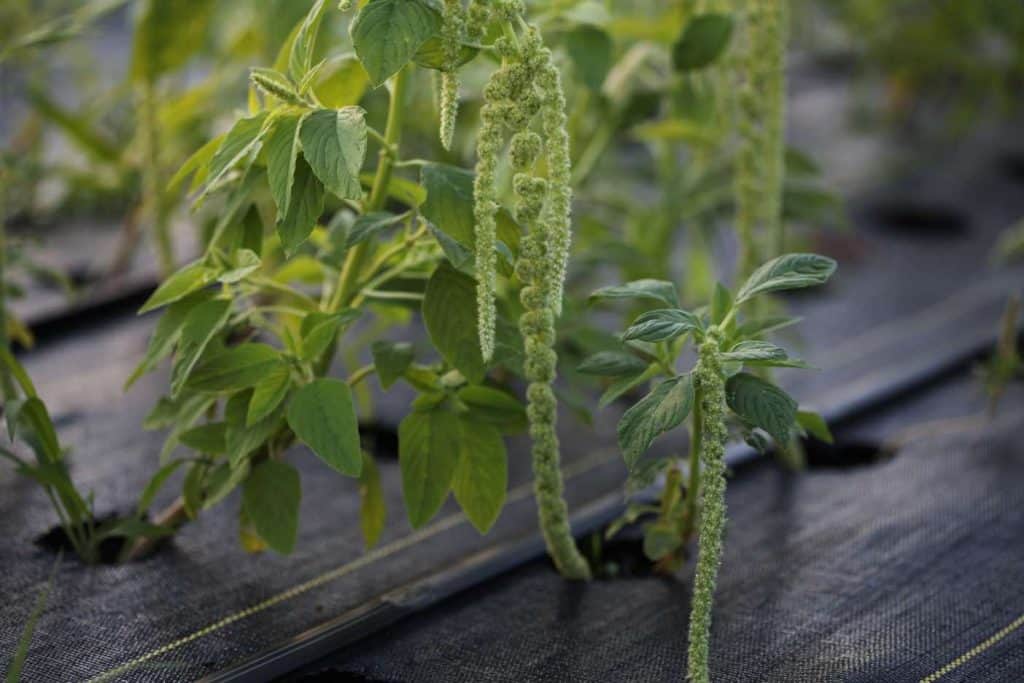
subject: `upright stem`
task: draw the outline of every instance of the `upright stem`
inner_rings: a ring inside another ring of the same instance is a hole
[[[395,160],[395,150],[400,142],[405,110],[403,106],[409,67],[405,67],[394,76],[391,84],[390,99],[383,145],[379,155],[379,160],[371,191],[365,206],[365,213],[380,210],[385,204]],[[347,304],[353,298],[360,274],[368,254],[369,242],[363,242],[356,246],[348,253],[339,278],[339,283],[331,302],[331,309],[336,310]]]
[[[161,172],[160,128],[157,113],[157,105],[154,82],[147,80],[141,88],[139,95],[139,123],[141,127],[143,150],[143,157],[141,161],[144,203],[148,208],[160,271],[165,277],[173,272],[175,267],[174,249],[170,234],[167,209],[163,194]]]
[[[772,245],[771,258],[786,252],[786,228],[782,213],[782,202],[785,172],[785,146],[786,90],[785,61],[788,30],[788,0],[771,0],[766,3],[765,14],[766,47],[764,58],[768,60],[765,77],[767,93],[765,131],[767,151],[769,155],[765,172],[766,195],[764,199],[765,203],[766,222]]]
[[[725,393],[716,340],[710,338],[700,348],[700,359],[695,374],[702,398],[700,428],[703,433],[702,459],[704,468],[703,499],[698,556],[693,586],[691,619],[689,633],[688,678],[695,683],[710,683],[709,666],[710,633],[714,595],[722,551],[722,542],[725,523],[725,471],[724,454],[727,435],[724,416]]]

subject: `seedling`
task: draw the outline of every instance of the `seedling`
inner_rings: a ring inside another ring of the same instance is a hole
[[[749,445],[765,452],[773,441],[776,449],[788,448],[793,434],[806,432],[830,441],[827,427],[819,414],[799,410],[797,402],[772,382],[755,373],[766,367],[803,368],[808,366],[764,338],[768,332],[797,323],[795,318],[745,318],[743,311],[766,293],[823,285],[837,268],[833,260],[813,254],[787,254],[760,266],[734,293],[719,285],[711,305],[693,312],[679,308],[674,286],[669,282],[644,281],[599,291],[593,296],[655,300],[668,307],[642,313],[622,335],[623,350],[599,353],[585,361],[580,371],[615,378],[610,395],[620,395],[626,390],[665,376],[650,392],[625,412],[618,426],[619,441],[634,489],[647,485],[659,473],[665,477],[658,506],[640,505],[627,510],[624,522],[653,516],[644,529],[644,553],[665,572],[678,570],[694,528],[699,530],[699,551],[695,574],[690,632],[689,675],[693,681],[708,681],[708,654],[711,613],[725,522],[725,449],[731,420]],[[673,458],[642,459],[656,437],[680,426],[690,417],[690,461],[684,473]],[[677,373],[677,358],[689,342],[698,356],[692,371]]]

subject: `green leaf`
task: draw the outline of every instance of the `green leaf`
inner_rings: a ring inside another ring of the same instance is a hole
[[[367,131],[363,109],[354,105],[337,110],[320,109],[309,114],[301,124],[300,139],[304,155],[314,173],[328,190],[340,198],[357,200],[363,197],[359,174],[365,158]]]
[[[736,294],[736,305],[741,304],[760,294],[774,291],[800,289],[825,284],[836,270],[837,264],[833,259],[811,253],[795,253],[781,256],[764,264],[753,273]]]
[[[301,82],[312,67],[312,63],[316,40],[323,17],[328,7],[327,0],[317,0],[308,13],[299,28],[292,43],[288,61],[289,74],[296,83]]]
[[[37,460],[55,462],[61,460],[62,456],[58,438],[51,418],[45,404],[37,397],[30,397],[23,402],[18,413],[18,419],[25,439],[32,442],[36,450]]]
[[[313,361],[323,354],[335,338],[344,318],[350,318],[342,313],[329,313],[318,312],[308,314],[303,320],[300,330],[302,337],[301,361]]]
[[[625,412],[618,425],[618,439],[628,469],[632,470],[657,436],[681,424],[691,409],[694,398],[694,390],[691,375],[682,375],[665,380],[657,385],[650,393]]]
[[[200,199],[216,186],[226,173],[238,165],[242,160],[251,158],[262,143],[262,139],[266,132],[266,125],[268,113],[264,111],[250,117],[238,120],[227,134],[211,160],[207,174],[206,190],[200,195]]]
[[[458,442],[459,457],[451,482],[452,490],[457,501],[474,527],[482,534],[487,533],[497,519],[506,499],[508,479],[508,465],[505,444],[497,428],[461,417],[458,422],[460,431]]]
[[[357,419],[350,389],[346,383],[333,379],[319,379],[298,389],[290,400],[287,412],[287,421],[295,435],[306,444],[323,460],[334,469],[347,476],[359,477],[362,467],[362,460]]]
[[[381,85],[410,61],[422,45],[438,31],[442,23],[440,14],[423,0],[372,0],[359,11],[350,28],[354,48],[375,87]]]
[[[402,377],[414,359],[414,352],[413,347],[410,343],[402,342],[376,341],[370,346],[377,374],[383,389],[387,389]]]
[[[427,285],[422,306],[422,313],[428,333],[434,345],[448,363],[459,370],[471,383],[479,384],[487,373],[480,349],[476,309],[476,286],[473,279],[457,271],[446,263],[442,263],[435,271]]]
[[[403,486],[403,494],[409,520],[414,529],[424,525],[437,513],[448,494],[459,459],[460,426],[455,414],[442,409],[435,409],[428,412],[412,412],[403,419],[399,427],[399,455]]]
[[[649,364],[645,361],[632,354],[619,351],[601,351],[585,359],[576,369],[583,374],[612,377],[633,376],[645,371]]]
[[[360,499],[360,524],[364,539],[366,548],[369,549],[376,545],[385,526],[386,520],[386,506],[378,468],[373,458],[364,453],[362,470],[359,489]]]
[[[282,365],[283,361],[278,351],[269,345],[258,343],[245,343],[221,351],[206,357],[192,372],[186,384],[187,388],[194,391],[217,393],[233,393],[254,386],[270,372]]]
[[[807,364],[800,360],[790,358],[785,350],[769,342],[756,340],[746,340],[738,343],[720,357],[726,362],[739,362],[753,366],[763,366],[809,368]]]
[[[649,279],[642,279],[619,286],[613,286],[601,288],[590,295],[588,302],[592,303],[599,300],[636,299],[652,300],[660,302],[672,307],[677,307],[679,303],[677,290],[674,284],[666,281]]]
[[[796,422],[801,428],[819,440],[829,444],[834,444],[834,438],[824,418],[816,412],[804,410],[798,410],[796,414]]]
[[[465,169],[443,164],[431,163],[423,166],[420,177],[421,183],[427,193],[426,201],[421,206],[422,213],[433,225],[466,248],[472,249],[475,243],[474,232],[474,173]]]
[[[214,155],[224,141],[226,133],[209,140],[189,157],[182,165],[168,183],[167,189],[168,193],[174,193],[189,175],[196,173],[188,190],[190,193],[195,191],[204,181],[208,173],[208,166]]]
[[[703,331],[703,325],[699,318],[693,313],[679,309],[657,309],[643,314],[637,318],[634,322],[625,332],[622,337],[624,341],[635,340],[650,342],[657,342],[671,340],[689,332],[699,332]]]
[[[207,266],[201,261],[195,261],[183,267],[167,278],[147,300],[138,313],[142,314],[180,300],[215,281],[218,274],[216,270]]]
[[[172,304],[163,314],[157,324],[143,359],[125,382],[124,387],[125,392],[143,375],[151,371],[158,363],[169,355],[180,337],[182,327],[187,316],[195,306],[210,299],[212,292],[202,291],[191,295]]]
[[[247,425],[248,407],[251,403],[254,390],[245,390],[231,396],[225,407],[225,421],[227,422],[226,449],[227,460],[233,469],[241,467],[247,460],[248,456],[266,444],[268,440],[279,434],[283,427],[284,420],[281,414],[271,413],[265,418],[251,425]]]
[[[246,427],[251,427],[269,416],[281,403],[287,395],[292,386],[291,373],[288,367],[283,364],[272,369],[254,385],[252,396],[248,405],[247,414],[245,423]]]
[[[486,386],[476,385],[464,387],[458,391],[457,396],[468,408],[468,415],[471,420],[488,424],[498,428],[502,433],[511,434],[525,432],[528,426],[526,410],[521,402],[515,397],[503,391]]]
[[[278,211],[279,217],[288,215],[291,206],[292,190],[297,168],[297,161],[301,147],[298,135],[306,114],[288,113],[276,117],[273,127],[267,137],[265,145],[265,152],[267,160],[267,175],[271,193]]]
[[[422,44],[411,59],[420,67],[437,70],[445,70],[447,66],[447,57],[442,40],[439,36],[435,35],[428,39]],[[471,45],[462,43],[454,66],[459,67],[473,60],[479,54],[479,49]]]
[[[633,376],[626,376],[617,380],[610,385],[601,396],[598,404],[600,408],[604,408],[621,397],[659,374],[658,366],[652,364],[643,373]]]
[[[643,546],[644,555],[650,560],[656,562],[675,552],[684,542],[680,534],[669,521],[661,520],[646,527],[644,533]]]
[[[222,422],[217,422],[197,426],[182,433],[179,438],[183,445],[200,453],[211,455],[219,455],[226,452],[226,424]]]
[[[797,410],[797,403],[779,387],[748,373],[740,373],[728,378],[726,385],[726,399],[731,410],[746,424],[762,429],[773,437],[777,444],[781,446],[788,444],[791,430],[795,423]]]
[[[711,64],[725,51],[729,43],[733,29],[733,19],[726,14],[708,13],[695,16],[686,26],[682,34],[672,48],[672,59],[674,68],[679,71],[701,69]]]
[[[232,259],[231,269],[224,272],[218,276],[217,281],[226,284],[234,284],[243,280],[261,267],[262,262],[259,256],[253,251],[248,248],[237,249]]]
[[[715,288],[712,300],[711,313],[711,320],[713,324],[720,324],[728,314],[733,305],[732,295],[721,283],[717,283]]]
[[[301,487],[298,472],[286,463],[274,460],[266,460],[255,467],[245,484],[242,498],[244,511],[259,536],[276,552],[287,555],[293,551],[298,531],[299,504],[301,499]]]
[[[600,90],[612,65],[613,55],[613,43],[609,35],[601,29],[591,25],[582,25],[575,28],[566,35],[566,46],[580,80],[590,89],[596,91]]]
[[[220,463],[210,472],[206,479],[205,493],[202,505],[203,510],[210,509],[216,505],[247,479],[251,470],[249,461],[242,461],[234,466],[230,463]]]
[[[301,155],[297,160],[292,198],[286,215],[279,215],[276,228],[286,254],[291,255],[309,237],[323,212],[324,202],[324,187]]]
[[[207,347],[228,320],[231,309],[231,301],[217,299],[202,303],[193,308],[187,316],[183,325],[177,355],[172,372],[171,385],[171,398],[176,399]]]

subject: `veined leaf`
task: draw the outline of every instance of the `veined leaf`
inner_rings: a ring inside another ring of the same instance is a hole
[[[218,299],[202,303],[193,308],[187,316],[183,325],[176,360],[172,371],[171,388],[171,399],[177,398],[208,345],[226,323],[231,311],[231,302]]]
[[[689,332],[703,332],[703,324],[695,314],[679,309],[657,309],[643,314],[637,318],[634,322],[625,332],[622,337],[624,341],[637,340],[652,342],[657,342],[671,340]]]
[[[435,35],[425,41],[413,55],[412,60],[419,66],[430,69],[443,70],[447,69],[447,56],[440,36]],[[455,64],[457,68],[469,62],[477,56],[479,49],[469,44],[461,44]]]
[[[370,346],[377,374],[382,388],[386,390],[395,382],[402,377],[414,359],[414,352],[412,344],[405,342],[376,341]]]
[[[495,427],[477,422],[471,418],[460,418],[458,422],[460,433],[458,440],[458,462],[452,475],[451,486],[456,499],[470,521],[481,534],[487,533],[497,519],[506,499],[508,479],[508,468],[506,448],[500,432]]]
[[[438,31],[441,25],[441,15],[424,0],[372,0],[363,6],[350,26],[351,37],[357,54],[375,86],[379,86],[405,66],[411,60],[422,45]]]
[[[694,398],[694,390],[691,375],[681,375],[661,382],[646,396],[624,413],[618,425],[618,439],[627,467],[631,470],[635,467],[646,450],[657,436],[681,424],[690,411]]]
[[[359,107],[351,106],[336,110],[320,109],[309,114],[302,123],[300,130],[300,140],[305,158],[312,170],[327,189],[342,199],[361,199],[362,193],[359,176],[365,158],[367,130],[364,117],[365,111]]]
[[[476,306],[475,283],[471,278],[457,271],[444,262],[436,270],[428,282],[422,306],[424,322],[432,342],[447,362],[459,370],[471,383],[478,384],[483,380],[487,369],[480,352]]]
[[[785,350],[769,342],[754,340],[746,340],[738,343],[720,357],[726,362],[739,362],[753,366],[764,366],[808,368],[807,364],[800,360],[790,358]]]
[[[324,202],[324,187],[301,155],[297,160],[293,190],[288,213],[284,216],[279,215],[276,228],[285,252],[290,256],[309,237],[323,212]]]
[[[836,270],[837,264],[833,259],[811,253],[795,253],[784,255],[765,263],[752,274],[736,294],[736,305],[741,304],[760,294],[774,291],[800,289],[825,284]]]
[[[200,195],[199,201],[215,187],[225,174],[236,166],[244,159],[248,158],[259,148],[266,133],[267,112],[263,111],[250,117],[238,120],[227,134],[211,160],[207,174],[206,188]]]
[[[245,343],[208,356],[193,370],[186,384],[189,389],[202,392],[224,392],[233,393],[253,386],[269,373],[284,363],[277,349],[261,343]]]
[[[217,270],[205,265],[202,261],[195,261],[183,267],[167,278],[147,300],[138,313],[142,314],[182,299],[214,281],[218,274]]]
[[[620,351],[601,351],[585,359],[576,369],[583,374],[612,377],[633,376],[642,372],[648,367],[649,363],[632,354]]]
[[[580,80],[585,86],[594,91],[599,92],[612,65],[614,45],[609,35],[603,30],[593,25],[583,24],[570,31],[566,36],[566,46]]]
[[[305,115],[298,113],[277,116],[273,126],[267,137],[265,148],[267,160],[267,174],[272,196],[277,207],[279,216],[287,216],[291,206],[292,191],[300,149],[299,132]]]
[[[358,424],[350,388],[342,381],[331,379],[319,379],[298,389],[290,400],[287,412],[288,424],[297,437],[306,444],[323,460],[334,469],[347,476],[359,477],[362,467],[362,455],[359,438]]]
[[[291,371],[283,364],[268,371],[253,387],[253,392],[248,405],[245,423],[246,427],[251,427],[269,416],[281,403],[285,399],[292,386]]]
[[[327,0],[316,0],[295,35],[291,45],[288,62],[288,70],[291,77],[297,83],[303,80],[312,67],[312,63],[317,35],[324,15],[328,7]]]
[[[618,286],[612,286],[599,289],[589,296],[588,302],[592,303],[599,300],[630,299],[642,299],[658,301],[672,307],[678,307],[678,294],[674,284],[667,281],[648,279],[642,279]]]
[[[683,33],[672,49],[672,59],[674,68],[679,71],[684,71],[704,68],[716,60],[727,48],[733,29],[733,19],[726,14],[708,13],[695,16],[686,26]]]
[[[742,338],[747,338],[759,336],[791,326],[802,321],[800,317],[777,316],[765,318],[755,319],[746,321],[739,326],[736,331],[736,336]]]
[[[403,419],[399,427],[399,454],[403,485],[403,494],[410,523],[415,529],[423,526],[437,513],[448,494],[459,458],[458,447],[460,436],[459,422],[455,414],[443,409],[434,409],[424,412],[412,412]]]
[[[458,391],[457,396],[468,408],[468,419],[474,423],[481,422],[492,425],[505,434],[514,434],[526,431],[528,424],[526,411],[522,403],[515,397],[504,391],[481,385],[472,385],[464,387]]]
[[[748,425],[759,428],[770,434],[780,447],[785,447],[788,443],[791,432],[796,420],[797,410],[797,402],[777,386],[748,373],[739,373],[726,380],[726,399],[731,410]]]
[[[222,422],[202,424],[192,428],[182,433],[179,438],[183,445],[200,453],[211,455],[219,455],[224,453],[226,449],[226,424]]]
[[[422,185],[427,193],[426,201],[421,206],[422,213],[436,227],[468,249],[472,249],[475,243],[474,230],[474,173],[465,169],[443,164],[431,163],[423,166],[420,177]]]
[[[201,291],[193,294],[170,305],[158,322],[149,343],[145,356],[126,381],[124,385],[124,390],[128,389],[143,375],[149,372],[163,359],[170,355],[174,345],[178,341],[183,324],[189,312],[197,305],[209,300],[212,296],[211,292]]]

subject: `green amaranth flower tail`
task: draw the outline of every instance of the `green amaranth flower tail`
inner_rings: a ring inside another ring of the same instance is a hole
[[[461,45],[466,28],[466,16],[461,0],[445,0],[441,33],[441,38],[445,61],[441,79],[440,110],[440,138],[442,145],[446,150],[450,150],[454,137],[458,108],[459,77],[457,71]]]
[[[703,502],[699,535],[699,550],[694,578],[689,636],[688,678],[695,683],[709,683],[709,665],[710,633],[714,595],[721,558],[723,534],[726,521],[725,496],[726,487],[724,453],[728,434],[725,422],[725,391],[717,340],[710,334],[709,339],[701,345],[699,362],[695,370],[697,400],[701,401],[702,422],[697,428],[703,431],[702,474],[703,483],[702,492]]]

